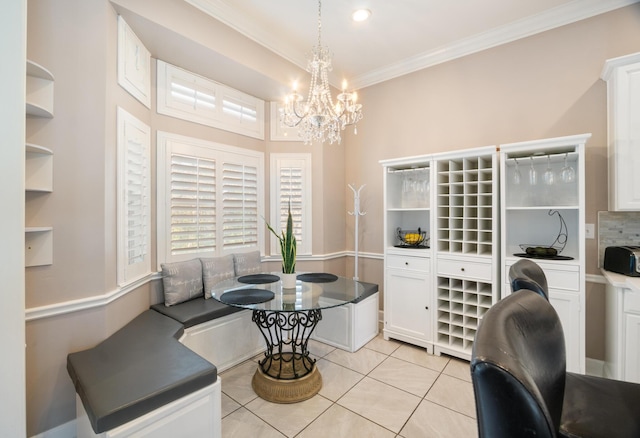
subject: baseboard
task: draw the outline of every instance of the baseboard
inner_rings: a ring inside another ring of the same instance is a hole
[[[590,358],[587,357],[585,362],[586,368],[586,374],[588,375],[600,377],[604,377],[604,361]]]
[[[76,421],[74,418],[73,420],[58,426],[54,428],[33,436],[31,438],[77,438],[76,427]]]

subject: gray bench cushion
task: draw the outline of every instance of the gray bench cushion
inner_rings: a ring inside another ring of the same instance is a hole
[[[168,307],[161,303],[156,304],[151,306],[152,309],[181,323],[186,328],[239,311],[243,309],[226,305],[212,299],[205,300],[204,296],[189,301],[181,303],[179,305]]]
[[[147,310],[97,346],[88,350],[69,354],[67,360],[67,370],[82,401],[94,431],[100,433],[117,427],[171,402],[216,382],[217,378],[216,367],[180,343],[177,339],[183,333],[183,325],[152,310]]]

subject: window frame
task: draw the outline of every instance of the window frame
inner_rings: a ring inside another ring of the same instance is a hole
[[[151,273],[151,159],[150,155],[151,133],[150,127],[120,107],[117,107],[116,117],[117,121],[117,174],[116,225],[117,247],[116,253],[117,263],[117,284],[122,287],[135,281]],[[143,173],[140,177],[142,188],[139,192],[141,197],[143,221],[142,225],[145,230],[142,240],[144,246],[142,259],[134,263],[129,263],[131,249],[127,237],[131,231],[128,220],[129,191],[129,160],[131,151],[128,146],[134,140],[141,144],[141,150]]]
[[[278,234],[287,224],[279,218],[279,213],[283,207],[280,203],[283,182],[280,177],[282,168],[300,167],[302,173],[301,181],[302,187],[301,199],[303,199],[301,211],[302,218],[301,222],[302,238],[297,244],[297,255],[312,255],[312,237],[313,233],[312,210],[312,153],[271,153],[270,158],[270,223]],[[277,239],[273,236],[270,236],[270,251],[271,255],[280,254],[280,250]]]
[[[157,77],[157,94],[156,109],[158,113],[258,139],[264,141],[265,109],[265,101],[163,61],[158,59],[156,63]],[[193,84],[193,90],[196,95],[193,105],[185,105],[172,97],[172,84],[176,79],[185,84]],[[199,107],[197,96],[198,90],[214,99],[213,108],[208,109]],[[255,111],[255,117],[250,117],[247,111],[251,112]],[[241,107],[240,111],[231,110],[237,105]],[[230,114],[240,114],[234,117]]]
[[[264,255],[264,228],[260,224],[264,211],[264,153],[167,132],[157,131],[157,191],[158,195],[157,206],[157,257],[158,267],[162,263],[181,261],[199,257],[213,257],[258,249]],[[171,254],[171,204],[170,200],[171,188],[171,154],[177,154],[214,160],[216,164],[215,183],[216,188],[215,199],[216,224],[215,235],[215,248],[211,250],[196,251],[183,254]],[[222,181],[223,175],[222,169],[225,162],[241,165],[248,165],[255,166],[256,170],[257,193],[256,214],[257,244],[225,249],[224,246]]]

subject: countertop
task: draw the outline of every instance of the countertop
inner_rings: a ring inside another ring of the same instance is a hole
[[[640,277],[631,277],[601,269],[602,274],[609,283],[615,287],[632,289],[632,291],[640,293]]]

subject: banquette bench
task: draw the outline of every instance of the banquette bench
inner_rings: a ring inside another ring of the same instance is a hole
[[[203,295],[214,284],[227,278],[261,272],[260,255],[258,251],[213,258],[199,259],[162,265],[162,278],[164,301],[153,305],[121,329],[91,349],[68,354],[67,369],[76,389],[77,437],[123,437],[131,435],[161,437],[221,437],[221,384],[218,373],[265,350],[264,341],[251,319],[251,312],[222,304]],[[368,318],[359,317],[361,322],[350,320],[339,333],[351,331],[367,319],[368,334],[356,336],[360,345],[377,335],[378,294],[376,285],[368,284],[366,297],[362,297],[346,317],[358,316],[357,308],[368,309]],[[342,316],[329,313],[327,326],[335,331],[335,318]],[[339,340],[335,345],[344,348]]]

